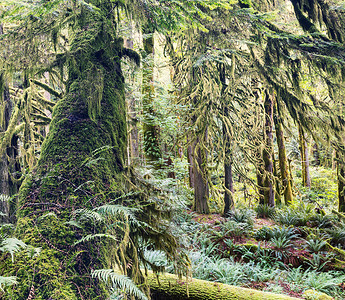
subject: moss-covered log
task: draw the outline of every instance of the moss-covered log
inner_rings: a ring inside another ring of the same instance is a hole
[[[168,274],[159,275],[158,280],[156,275],[152,273],[149,273],[147,281],[150,287],[153,300],[222,300],[289,300],[298,299],[292,297],[259,291],[251,289],[228,285],[219,283],[196,279],[188,280],[188,283],[185,278],[180,281],[176,275]]]

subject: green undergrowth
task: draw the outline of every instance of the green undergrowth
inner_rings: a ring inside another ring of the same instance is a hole
[[[293,205],[287,208],[277,208],[270,212],[271,219],[258,219],[257,216],[262,210],[239,209],[231,213],[226,219],[217,214],[205,216],[186,211],[178,214],[175,218],[175,231],[181,238],[181,246],[188,250],[187,254],[191,262],[190,270],[193,277],[201,279],[263,290],[302,298],[303,293],[308,290],[327,294],[339,300],[345,298],[345,292],[343,283],[345,279],[344,264],[345,257],[341,251],[344,247],[341,231],[344,227],[343,221],[333,214],[321,215],[312,203],[308,203],[300,205]],[[147,259],[165,268],[170,272],[174,272],[174,266],[167,263],[163,253],[146,249],[145,254]]]

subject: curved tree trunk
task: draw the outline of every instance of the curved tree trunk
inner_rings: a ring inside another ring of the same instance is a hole
[[[105,299],[106,291],[90,277],[91,268],[104,268],[104,253],[101,247],[89,244],[72,246],[84,234],[78,229],[67,224],[73,211],[98,206],[111,198],[120,185],[126,148],[126,122],[123,78],[119,59],[122,54],[122,39],[115,39],[106,31],[108,27],[100,25],[104,21],[90,11],[80,21],[80,29],[75,35],[76,39],[71,43],[71,52],[74,56],[69,67],[69,81],[66,96],[55,106],[49,133],[43,144],[38,166],[24,182],[19,193],[17,221],[15,236],[32,246],[41,248],[41,254],[29,260],[26,253],[17,254],[13,265],[8,262],[1,261],[1,275],[16,276],[19,283],[5,295],[10,299],[27,299],[33,292],[36,299]],[[111,7],[104,8],[105,3],[100,8],[110,12]],[[89,46],[83,51],[78,50],[85,44]],[[104,149],[96,153],[96,149]]]

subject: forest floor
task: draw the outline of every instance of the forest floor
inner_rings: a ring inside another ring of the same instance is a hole
[[[273,209],[263,206],[259,206],[255,209],[242,208],[233,211],[226,218],[218,214],[200,215],[190,210],[179,212],[174,221],[176,225],[175,229],[180,237],[181,243],[191,261],[191,268],[192,276],[196,278],[250,288],[280,294],[284,294],[303,299],[303,293],[309,289],[324,293],[333,297],[338,300],[345,299],[345,251],[345,226],[344,219],[331,213],[321,214],[316,210],[314,203],[301,203],[286,207]],[[173,266],[166,265],[168,272],[174,272]],[[156,252],[153,260],[160,259]]]

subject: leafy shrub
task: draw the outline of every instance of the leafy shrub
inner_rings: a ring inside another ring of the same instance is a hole
[[[328,229],[326,229],[326,231],[329,235],[332,243],[337,245],[340,244],[344,246],[345,244],[345,225],[341,225]]]
[[[253,225],[254,223],[254,216],[255,214],[253,210],[249,209],[243,209],[239,210],[229,211],[228,217],[232,220],[239,223],[246,223],[250,225]]]
[[[272,229],[270,227],[264,226],[263,227],[255,231],[254,236],[255,239],[260,240],[267,240],[271,239],[272,235]]]
[[[325,247],[326,243],[325,241],[317,239],[311,239],[306,242],[307,249],[311,252],[316,253],[320,252],[324,247]]]
[[[306,263],[311,269],[319,271],[322,271],[329,262],[331,262],[330,256],[329,255],[324,257],[322,254],[318,253],[313,253],[312,255],[312,259],[306,261]]]
[[[256,209],[258,219],[259,218],[272,218],[274,217],[276,212],[275,213],[275,208],[265,204],[266,205],[259,204]]]
[[[223,233],[224,236],[235,237],[248,236],[252,228],[252,226],[247,223],[241,223],[231,220],[222,224],[221,229]]]

